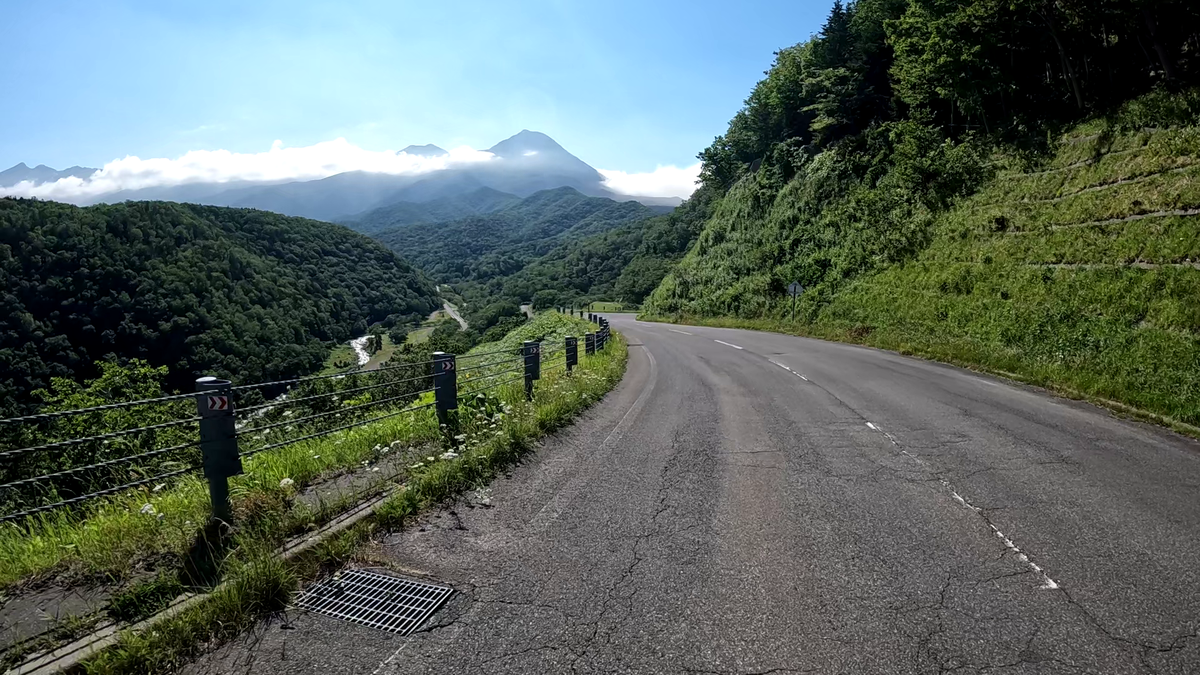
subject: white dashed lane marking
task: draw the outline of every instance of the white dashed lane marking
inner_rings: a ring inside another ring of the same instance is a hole
[[[691,333],[686,331],[685,331],[673,329],[669,329],[670,333],[671,332],[687,335],[695,335]]]
[[[980,508],[972,504],[957,492],[949,481],[939,475],[938,480],[950,494],[957,503],[979,515],[1005,547],[1015,554],[1019,560],[1025,564],[1034,572],[1041,577],[1042,582],[1040,589],[1056,589],[1060,586],[1039,565],[1034,562],[1008,537],[990,521]],[[882,434],[906,456],[923,466],[929,468],[928,463],[903,449],[895,438],[869,421],[865,423],[869,428]]]
[[[714,342],[728,346],[739,350],[743,350],[744,348],[740,346],[719,340],[714,340]]]
[[[773,364],[778,366],[786,370],[799,377],[805,381],[809,381],[807,377],[799,373],[794,371],[788,366],[773,360],[768,360]]]

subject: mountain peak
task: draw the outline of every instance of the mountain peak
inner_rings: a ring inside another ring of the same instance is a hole
[[[426,157],[436,157],[448,154],[444,149],[432,144],[424,145],[410,145],[401,150],[396,154],[405,154]]]
[[[510,157],[519,157],[543,154],[558,156],[573,157],[553,139],[544,133],[528,130],[524,130],[494,146],[487,151],[501,158]]]

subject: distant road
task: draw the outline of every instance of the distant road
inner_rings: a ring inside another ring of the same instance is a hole
[[[459,323],[462,330],[468,330],[468,322],[464,319],[461,316],[458,312],[456,306],[448,302],[444,301],[443,307],[445,312]]]
[[[325,616],[295,613],[204,658],[186,672],[344,673],[1200,673],[1200,444],[1163,429],[1116,418],[1102,410],[968,371],[866,348],[758,332],[641,323],[626,315],[611,315],[612,326],[631,340],[629,369],[623,382],[575,424],[554,436],[505,478],[388,538],[372,552],[399,570],[446,583],[459,591],[422,631],[404,638]]]

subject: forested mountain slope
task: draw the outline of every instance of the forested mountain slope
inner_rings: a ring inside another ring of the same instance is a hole
[[[605,198],[589,197],[567,187],[541,192],[488,213],[444,223],[414,223],[371,235],[405,256],[437,282],[450,285],[463,302],[460,308],[474,329],[485,330],[504,317],[520,315],[518,305],[536,300],[538,307],[562,305],[594,298],[611,299],[620,276],[627,276],[621,287],[638,301],[665,275],[669,264],[680,257],[698,232],[710,200],[694,198],[681,208],[662,216],[667,207],[649,207],[633,201],[618,202]]]
[[[405,257],[439,283],[483,280],[517,271],[531,260],[547,252],[568,238],[578,238],[609,230],[626,223],[652,216],[656,211],[637,202],[617,202],[604,198],[588,197],[569,187],[540,192],[497,211],[430,227],[424,224],[412,224],[374,234],[375,238]]]
[[[920,0],[862,0],[848,6],[837,3],[819,36],[782,52],[721,137],[702,153],[702,183],[720,194],[696,243],[646,302],[648,314],[777,327],[910,349],[970,363],[989,364],[1051,384],[1063,384],[1193,422],[1200,421],[1200,398],[1183,365],[1198,358],[1195,250],[1194,135],[1200,112],[1200,6],[1182,2],[1057,3]],[[785,288],[794,280],[806,286],[796,324],[791,324]]]
[[[408,225],[450,221],[495,211],[520,201],[517,196],[484,187],[466,194],[448,196],[426,202],[401,202],[378,208],[337,222],[361,233],[370,235]]]
[[[403,260],[384,247],[341,226],[258,211],[157,202],[136,202],[80,208],[59,203],[0,198],[0,388],[1,414],[28,411],[34,404],[30,391],[48,385],[50,377],[83,378],[97,374],[94,362],[109,356],[140,359],[170,368],[169,386],[190,391],[199,374],[227,375],[242,383],[289,377],[319,369],[331,343],[365,333],[369,324],[419,320],[438,306],[432,285]]]

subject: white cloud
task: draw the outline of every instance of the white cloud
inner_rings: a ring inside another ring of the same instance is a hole
[[[641,173],[630,173],[614,170],[599,170],[605,179],[605,184],[609,189],[625,195],[688,198],[696,188],[695,184],[702,166],[698,163],[690,167],[680,168],[673,166],[658,166],[653,172]]]
[[[224,150],[206,151],[191,151],[176,159],[156,158],[144,160],[134,156],[112,161],[87,179],[70,178],[35,186],[29,181],[0,189],[0,196],[34,197],[65,201],[74,201],[116,191],[194,183],[220,183],[238,180],[265,181],[313,180],[348,171],[358,171],[414,175],[492,159],[493,154],[461,146],[440,157],[425,157],[390,151],[371,151],[360,148],[341,138],[304,147],[287,148],[277,139],[268,151],[257,153],[235,153]]]

